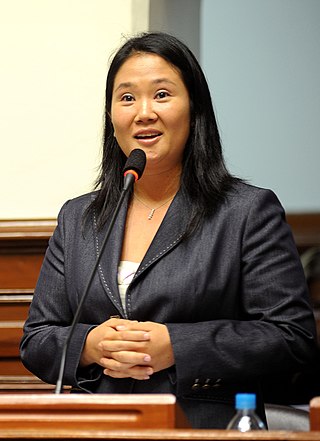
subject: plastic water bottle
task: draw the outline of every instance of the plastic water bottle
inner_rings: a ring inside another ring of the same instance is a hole
[[[236,395],[236,413],[228,425],[226,429],[232,430],[236,430],[242,432],[246,432],[254,430],[267,430],[263,422],[260,418],[255,412],[256,406],[256,394],[240,393]]]

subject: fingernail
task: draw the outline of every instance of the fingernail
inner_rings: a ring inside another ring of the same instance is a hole
[[[151,361],[151,357],[148,355],[147,354],[144,358],[145,363],[146,362],[150,362]]]
[[[143,339],[149,340],[150,338],[150,337],[149,333],[145,333],[143,337],[145,338]]]
[[[117,328],[116,329],[120,331],[124,330],[127,328],[123,325],[119,325],[115,327]]]

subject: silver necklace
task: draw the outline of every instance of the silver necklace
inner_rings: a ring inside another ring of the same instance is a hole
[[[164,206],[170,201],[174,198],[174,196],[165,201],[164,203],[157,207],[153,208],[144,203],[143,201],[138,198],[136,194],[134,194],[134,197],[143,205],[150,210],[150,211],[148,215],[148,220],[152,220],[154,214],[156,210],[157,210]]]

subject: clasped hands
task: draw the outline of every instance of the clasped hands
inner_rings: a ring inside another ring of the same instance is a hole
[[[101,365],[104,369],[104,374],[114,378],[132,378],[138,380],[147,380],[154,373],[167,368],[174,364],[174,357],[168,330],[165,325],[153,322],[141,322],[115,318],[111,318],[90,331],[87,337],[81,357],[80,365],[84,367],[94,363]]]

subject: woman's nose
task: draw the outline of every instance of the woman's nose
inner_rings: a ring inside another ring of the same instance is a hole
[[[138,102],[137,111],[137,113],[135,119],[136,122],[152,121],[157,118],[157,116],[154,110],[153,104],[152,100],[145,99]]]

